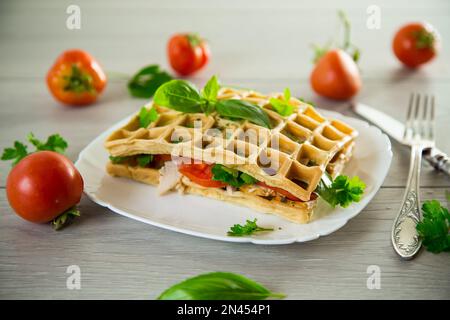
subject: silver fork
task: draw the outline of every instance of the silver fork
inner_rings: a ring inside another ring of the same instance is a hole
[[[420,200],[419,194],[421,161],[423,149],[434,146],[434,117],[435,113],[434,96],[429,97],[427,94],[422,98],[420,94],[413,94],[410,97],[403,139],[405,144],[411,146],[411,155],[410,166],[406,188],[401,208],[394,222],[392,230],[391,238],[394,249],[403,259],[411,259],[419,251],[421,244],[416,228],[417,223],[422,219]]]

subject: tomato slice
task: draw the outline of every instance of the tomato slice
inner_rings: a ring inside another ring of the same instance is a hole
[[[263,182],[260,181],[256,183],[261,186],[275,191],[280,194],[284,196],[288,199],[292,201],[302,201],[284,189],[271,186],[268,185]]]
[[[184,163],[179,166],[179,172],[190,179],[191,181],[204,187],[219,188],[227,186],[225,183],[218,181],[212,180],[213,175],[211,169],[213,165],[205,163],[195,164],[186,164]]]

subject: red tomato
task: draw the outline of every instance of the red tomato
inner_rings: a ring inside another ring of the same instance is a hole
[[[433,59],[437,53],[440,43],[440,37],[431,25],[424,23],[409,23],[398,30],[393,40],[392,47],[393,45],[393,50],[396,56],[402,63],[408,67],[413,68],[417,67]]]
[[[275,191],[280,194],[284,196],[288,199],[294,201],[302,201],[287,191],[281,188],[279,188],[271,186],[268,185],[263,182],[260,181],[256,183],[261,186]]]
[[[70,105],[85,105],[93,103],[106,86],[107,80],[106,75],[96,60],[85,51],[75,49],[63,52],[57,59],[54,64],[49,70],[46,78],[48,87],[53,96],[61,102]]]
[[[312,72],[310,78],[310,82],[315,92],[325,97],[333,99],[342,100],[348,99],[355,95],[360,89],[362,84],[359,71],[357,65],[348,53],[340,49],[335,49],[327,52],[324,56],[319,59]]]
[[[11,171],[8,176],[6,189],[8,200],[11,206],[17,214],[26,220],[33,222],[40,223],[49,222],[62,213],[76,204],[80,201],[83,189],[83,181],[81,175],[70,160],[64,156],[55,152],[49,151],[40,151],[27,156],[18,163]]]
[[[213,175],[211,169],[213,165],[204,163],[198,164],[186,164],[184,163],[179,166],[179,172],[187,177],[192,181],[204,187],[219,188],[227,186],[225,183],[218,181],[212,180]]]
[[[170,38],[167,47],[167,52],[170,64],[175,71],[179,74],[185,76],[192,74],[205,66],[209,60],[210,54],[209,46],[205,40],[201,39],[198,35],[192,34],[176,34]]]

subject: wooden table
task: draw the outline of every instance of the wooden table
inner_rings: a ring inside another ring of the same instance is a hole
[[[0,149],[10,146],[15,139],[24,139],[30,130],[41,138],[57,131],[69,140],[68,156],[74,161],[86,144],[111,125],[140,107],[145,101],[129,97],[124,80],[112,79],[97,105],[85,108],[65,108],[53,100],[47,91],[44,79],[47,70],[58,54],[65,49],[75,47],[86,49],[101,61],[106,70],[131,74],[146,64],[157,63],[167,69],[165,47],[168,36],[179,31],[198,31],[210,41],[213,53],[210,65],[192,80],[201,85],[213,74],[218,74],[223,83],[240,85],[265,92],[279,91],[289,85],[294,94],[314,101],[320,106],[352,115],[346,103],[335,103],[318,97],[311,90],[308,82],[312,56],[311,43],[325,43],[337,26],[336,9],[341,8],[347,12],[353,24],[353,38],[362,50],[361,65],[364,87],[357,100],[378,108],[400,119],[404,118],[409,92],[426,92],[435,94],[438,102],[437,121],[437,145],[450,153],[449,125],[450,121],[450,34],[450,3],[445,0],[413,2],[376,0],[381,10],[381,30],[371,30],[366,27],[367,7],[374,1],[333,1],[333,7],[326,1],[223,1],[219,4],[206,0],[188,1],[45,1],[2,1],[0,5]],[[260,246],[249,244],[235,244],[197,238],[164,230],[125,218],[95,204],[84,197],[80,205],[83,216],[63,232],[53,232],[48,225],[36,225],[23,221],[12,212],[5,197],[5,182],[10,163],[0,163],[0,218],[0,298],[59,299],[84,298],[152,299],[168,286],[189,276],[217,270],[241,273],[264,284],[274,291],[287,293],[289,299],[366,298],[429,299],[450,298],[450,267],[448,254],[435,255],[424,251],[413,261],[403,262],[395,255],[390,244],[391,223],[398,210],[406,180],[410,152],[393,141],[394,156],[389,174],[375,198],[358,216],[337,232],[314,241],[281,246]],[[403,22],[428,19],[441,33],[445,48],[437,60],[423,69],[413,72],[402,69],[391,52],[391,40],[394,32]],[[423,165],[421,198],[444,200],[444,191],[450,188],[450,179]],[[73,2],[81,6],[81,30],[66,29],[66,7]],[[66,289],[67,268],[70,264],[81,267],[81,290]],[[381,289],[369,290],[366,285],[369,265],[378,265],[381,271]]]

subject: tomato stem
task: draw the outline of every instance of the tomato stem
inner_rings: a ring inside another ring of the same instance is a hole
[[[415,36],[416,42],[416,48],[419,49],[424,49],[433,48],[433,44],[435,39],[433,33],[426,30],[418,30],[413,33],[414,38]]]
[[[58,231],[69,225],[75,218],[80,216],[80,211],[78,210],[76,206],[73,206],[54,219],[53,219],[51,223],[55,231]]]
[[[71,68],[71,72],[70,76],[64,76],[64,78],[67,82],[63,89],[66,91],[70,91],[78,93],[88,92],[93,94],[97,93],[96,92],[93,86],[93,81],[92,76],[88,74],[81,71],[79,67],[76,64],[72,64]]]

